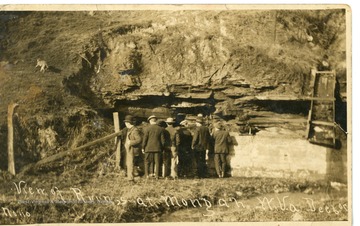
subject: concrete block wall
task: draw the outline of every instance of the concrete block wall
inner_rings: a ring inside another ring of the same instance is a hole
[[[265,136],[257,135],[241,136],[236,133],[230,133],[236,145],[232,146],[228,159],[231,167],[231,176],[238,177],[270,177],[307,179],[310,180],[329,179],[342,182],[346,176],[346,152],[346,148],[339,150],[309,143],[305,138],[287,138],[281,135],[275,136]]]

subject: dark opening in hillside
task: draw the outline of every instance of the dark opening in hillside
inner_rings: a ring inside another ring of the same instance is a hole
[[[284,114],[282,113],[288,114],[292,114],[307,115],[310,108],[310,101],[303,101],[297,100],[299,101],[293,101],[263,100],[255,100],[257,101],[253,101],[253,104],[257,105],[265,110],[270,111],[277,113]]]

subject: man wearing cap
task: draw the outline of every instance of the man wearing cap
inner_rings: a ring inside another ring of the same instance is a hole
[[[196,168],[196,172],[198,177],[202,178],[206,177],[206,157],[208,154],[210,146],[211,138],[209,131],[209,129],[205,126],[203,126],[203,118],[201,117],[197,117],[196,122],[196,128],[194,132],[192,143],[192,148],[194,151],[195,159],[197,167]]]
[[[125,118],[124,122],[127,129],[125,140],[126,160],[127,175],[127,179],[130,181],[134,181],[134,155],[136,155],[140,152],[141,148],[141,136],[139,130],[134,126],[135,124],[135,120],[132,115],[127,115]]]
[[[165,132],[165,138],[164,159],[164,176],[166,177],[170,176],[175,179],[178,177],[177,170],[178,156],[176,146],[179,145],[179,135],[177,131],[177,128],[173,127],[175,122],[173,118],[167,118],[165,122],[166,122],[167,126],[164,132]]]
[[[156,123],[157,119],[155,115],[151,115],[148,119],[150,125],[145,128],[144,131],[143,141],[142,143],[143,151],[145,154],[145,176],[148,177],[153,171],[154,169],[155,177],[157,180],[159,176],[160,165],[159,167],[160,161],[161,150],[163,149],[165,143],[164,130]]]
[[[222,178],[225,176],[226,168],[226,157],[229,152],[229,146],[231,143],[231,139],[229,133],[223,129],[221,122],[216,122],[214,126],[214,131],[212,135],[212,136],[214,140],[214,158],[215,166],[218,177]]]

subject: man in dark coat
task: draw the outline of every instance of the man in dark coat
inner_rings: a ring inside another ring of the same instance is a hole
[[[156,116],[153,115],[148,118],[150,125],[145,128],[144,131],[142,147],[145,155],[145,176],[148,177],[154,172],[155,175],[154,175],[157,180],[159,177],[160,167],[160,163],[161,149],[162,151],[165,144],[164,129],[159,126],[156,122],[157,120]]]
[[[214,158],[215,166],[217,174],[221,179],[225,176],[226,168],[226,159],[227,155],[229,152],[229,146],[231,143],[231,139],[229,134],[227,131],[223,130],[222,126],[220,122],[216,122],[214,126],[215,126],[212,136],[214,140],[214,146],[215,144],[214,151]]]
[[[194,152],[195,159],[197,167],[196,168],[197,177],[202,178],[206,177],[206,157],[208,154],[210,146],[211,138],[209,131],[209,129],[205,126],[203,126],[203,121],[202,117],[198,117],[196,120],[196,126],[193,137],[192,144],[192,148]]]
[[[192,166],[192,162],[193,160],[191,150],[192,139],[192,135],[190,131],[188,129],[188,124],[185,120],[180,123],[180,127],[177,132],[178,134],[178,138],[179,138],[176,142],[176,147],[178,155],[178,173],[180,177],[187,177],[191,174]]]
[[[133,116],[129,115],[127,115],[124,120],[126,128],[127,128],[125,140],[126,159],[127,177],[129,181],[133,181],[134,179],[134,155],[136,155],[140,152],[141,148],[141,136],[139,130],[134,126],[135,122]]]
[[[128,132],[128,128],[125,126],[122,130],[121,128],[121,133],[120,137],[121,141],[121,151],[120,155],[121,153],[120,169],[124,169],[126,172],[126,154],[125,143],[127,132]]]
[[[169,176],[174,179],[178,177],[177,170],[178,160],[177,147],[176,149],[177,143],[178,145],[180,141],[179,138],[179,134],[177,130],[178,130],[174,125],[175,122],[173,118],[167,118],[166,122],[167,126],[164,132],[165,132],[165,138],[166,142],[164,150],[164,176],[167,177]]]

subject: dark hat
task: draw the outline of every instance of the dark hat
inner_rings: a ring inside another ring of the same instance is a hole
[[[169,124],[171,124],[175,123],[174,119],[172,118],[167,118],[165,122]]]
[[[135,121],[133,116],[131,115],[126,115],[125,118],[124,122],[134,123],[133,122]]]
[[[151,115],[147,120],[149,121],[154,118],[154,119],[158,119],[157,118],[155,115]]]
[[[161,127],[166,128],[167,126],[165,122],[166,121],[160,120],[158,120],[156,124]]]

